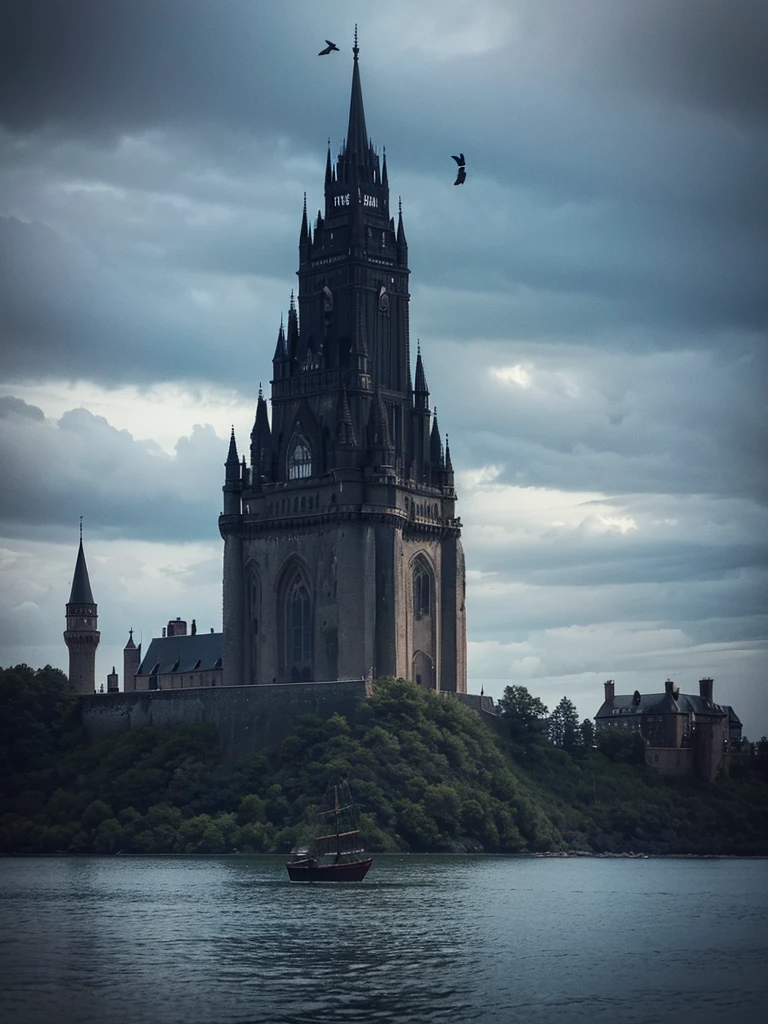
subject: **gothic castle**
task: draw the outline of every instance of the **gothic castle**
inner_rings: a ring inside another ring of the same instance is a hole
[[[188,637],[175,628],[152,642],[143,660],[131,637],[125,651],[125,691],[351,680],[394,674],[439,691],[466,694],[465,572],[450,453],[429,405],[430,396],[420,350],[411,375],[408,250],[401,207],[391,216],[387,165],[369,140],[365,119],[356,39],[347,138],[333,164],[329,147],[325,172],[325,208],[310,227],[305,200],[299,239],[298,300],[292,292],[286,326],[281,322],[273,362],[271,424],[260,387],[248,460],[240,458],[233,429],[226,462],[223,507],[218,526],[224,541],[223,633]],[[70,650],[70,677],[80,693],[93,693],[97,619],[81,543],[67,616],[66,642]]]
[[[248,458],[240,457],[233,429],[226,463],[220,531],[224,541],[223,633],[187,634],[185,621],[173,620],[142,656],[131,635],[124,651],[124,693],[106,700],[94,696],[94,661],[100,633],[81,540],[67,613],[65,640],[70,650],[70,680],[81,695],[82,721],[89,735],[100,736],[115,729],[214,722],[231,760],[289,732],[303,712],[351,714],[370,694],[372,676],[395,675],[460,700],[489,719],[496,719],[491,698],[466,694],[465,573],[450,454],[429,404],[429,392],[420,350],[411,376],[408,249],[401,208],[391,217],[387,165],[367,137],[357,44],[355,48],[347,138],[333,163],[329,147],[325,171],[325,207],[310,227],[305,196],[299,239],[298,300],[291,294],[287,325],[280,324],[273,360],[271,423],[260,387]],[[647,741],[646,761],[662,771],[710,779],[727,768],[730,744],[739,741],[741,725],[732,709],[712,703],[712,679],[704,679],[699,697],[681,696],[669,680],[664,695],[614,697],[612,680],[595,723],[637,729]],[[114,668],[107,691],[118,691]]]
[[[240,460],[233,430],[226,465],[223,512],[218,523],[224,542],[223,609],[223,669],[225,685],[338,679],[396,675],[436,690],[466,692],[465,573],[450,454],[431,411],[422,354],[416,356],[414,384],[411,374],[408,249],[401,210],[391,216],[386,155],[380,158],[367,135],[356,44],[347,138],[333,164],[329,147],[325,172],[325,209],[310,226],[305,199],[299,239],[298,302],[292,296],[286,325],[280,324],[273,361],[271,426],[261,389],[250,439],[250,464]]]

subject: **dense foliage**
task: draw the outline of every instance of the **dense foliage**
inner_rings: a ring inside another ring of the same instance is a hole
[[[346,778],[357,800],[369,850],[481,850],[520,853],[575,850],[597,852],[768,853],[768,782],[757,766],[710,785],[663,778],[636,760],[631,747],[601,751],[578,723],[571,704],[561,702],[554,727],[544,707],[516,688],[494,730],[463,706],[402,681],[381,680],[354,722],[337,714],[326,720],[307,715],[276,749],[264,751],[233,767],[223,763],[215,731],[208,726],[123,731],[94,744],[85,743],[72,712],[75,699],[60,672],[22,667],[0,671],[0,717],[3,752],[0,799],[0,852],[199,853],[288,851],[311,836],[311,813],[330,783]]]

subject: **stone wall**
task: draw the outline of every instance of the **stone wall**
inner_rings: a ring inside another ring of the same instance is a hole
[[[692,775],[694,770],[694,759],[693,750],[688,747],[655,747],[647,746],[645,753],[646,764],[658,770],[663,774],[681,776]]]
[[[89,739],[96,740],[116,731],[147,726],[165,728],[191,724],[210,723],[217,727],[225,762],[234,763],[260,749],[278,744],[285,735],[292,731],[301,715],[313,713],[325,718],[336,712],[353,719],[361,703],[372,694],[370,681],[359,679],[346,681],[271,684],[265,685],[84,695],[80,699],[81,721]]]

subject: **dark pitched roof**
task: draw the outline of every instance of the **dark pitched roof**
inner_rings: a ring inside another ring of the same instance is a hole
[[[721,715],[727,713],[727,709],[696,695],[683,694],[678,692],[674,695],[666,692],[640,695],[640,700],[637,704],[633,695],[616,695],[612,702],[604,701],[595,718],[611,717],[614,709],[620,714],[658,714],[671,713],[705,715]]]
[[[68,604],[78,604],[91,605],[95,604],[90,583],[81,538],[78,552],[74,576]]]
[[[156,638],[152,640],[138,670],[138,675],[166,674],[177,672],[207,671],[220,668],[223,648],[223,633],[200,633],[192,635]]]

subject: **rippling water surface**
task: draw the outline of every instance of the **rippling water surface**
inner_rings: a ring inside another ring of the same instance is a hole
[[[5,1024],[172,1024],[247,1024],[324,1024],[328,1022],[565,1022],[674,1022],[678,1024],[760,1019],[768,1000],[768,860],[647,860],[430,857],[378,857],[364,884],[306,885],[289,883],[281,857],[0,859],[0,1016]]]

